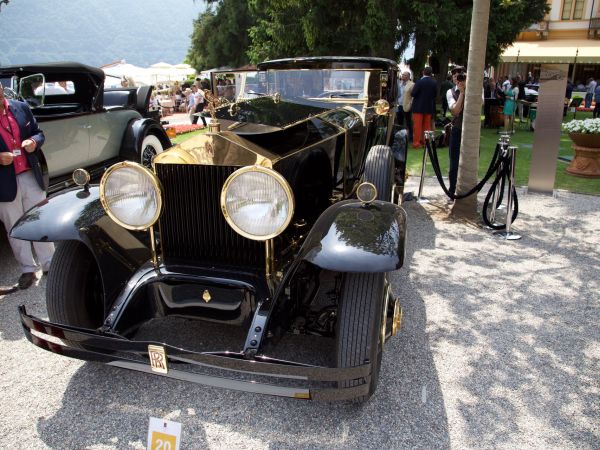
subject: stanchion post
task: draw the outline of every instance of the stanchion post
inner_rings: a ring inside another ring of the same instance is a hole
[[[517,146],[509,146],[508,148],[510,163],[511,165],[508,183],[507,202],[506,225],[506,230],[496,232],[495,234],[506,240],[520,240],[522,236],[511,232],[512,220],[512,212],[513,196],[512,194],[514,183]]]
[[[434,132],[429,130],[425,132],[425,136],[426,144],[423,153],[421,174],[418,192],[417,199],[417,203],[427,203],[430,201],[422,196],[423,189],[425,176],[426,172],[427,153],[427,145],[432,145],[433,135],[434,137]]]
[[[500,196],[501,183],[499,181],[492,195],[491,208],[489,219],[491,224],[496,225],[495,220],[496,210],[504,207],[502,205],[498,205],[497,203]],[[503,131],[498,139],[498,144],[501,148],[501,152],[507,151],[507,147],[510,141],[510,137]],[[503,170],[503,166],[501,162],[498,167],[496,173],[496,179],[498,179]],[[489,229],[493,229],[490,225],[485,227]]]

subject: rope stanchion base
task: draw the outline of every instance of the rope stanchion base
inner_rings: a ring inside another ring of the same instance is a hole
[[[508,231],[503,230],[501,231],[497,231],[493,232],[494,235],[505,240],[519,240],[523,237],[521,235]]]

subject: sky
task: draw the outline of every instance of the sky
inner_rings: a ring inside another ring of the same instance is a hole
[[[199,0],[10,0],[9,4],[0,5],[0,65],[9,65],[39,62],[74,61],[99,66],[123,59],[130,63],[145,67],[160,61],[175,64],[184,62],[190,44],[193,22],[206,7],[205,1]]]

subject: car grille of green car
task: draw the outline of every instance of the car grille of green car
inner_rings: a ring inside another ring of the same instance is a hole
[[[248,268],[265,269],[265,243],[245,238],[236,233],[226,222],[221,211],[220,202],[221,189],[228,176],[239,167],[168,164],[156,164],[156,173],[162,185],[163,197],[163,211],[159,220],[160,246],[165,263],[185,262],[204,267],[213,265],[224,266],[243,266]]]

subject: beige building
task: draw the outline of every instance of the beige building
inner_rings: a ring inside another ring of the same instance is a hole
[[[584,84],[589,77],[600,78],[600,0],[548,0],[551,9],[542,22],[534,24],[519,34],[516,42],[503,53],[497,74],[500,78],[506,75],[513,76],[518,73],[527,76],[530,72],[534,78],[539,74],[539,67],[541,63],[569,63],[569,77],[576,85],[579,81]]]

